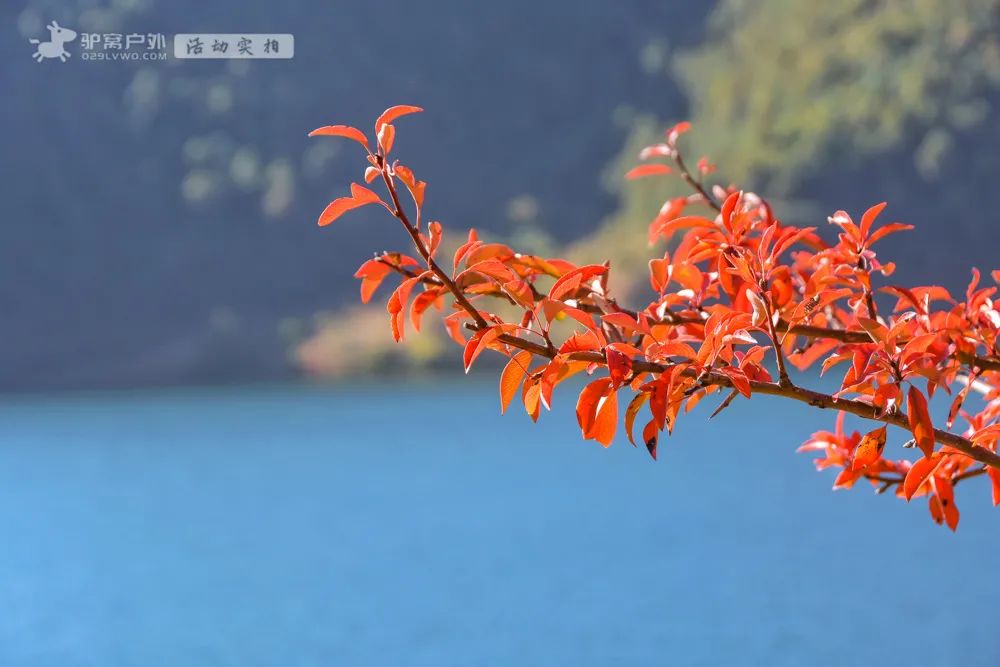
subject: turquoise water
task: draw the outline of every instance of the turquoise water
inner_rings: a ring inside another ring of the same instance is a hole
[[[494,385],[474,381],[443,385],[406,383],[338,390],[270,389],[170,392],[14,400],[0,402],[0,665],[684,665],[999,664],[1000,640],[993,617],[1000,589],[995,573],[1000,511],[990,508],[985,484],[959,488],[962,522],[957,536],[930,523],[924,503],[905,504],[864,491],[831,493],[832,476],[815,473],[807,457],[792,451],[813,429],[832,423],[833,414],[793,409],[771,399],[738,403],[710,423],[705,409],[692,414],[662,446],[658,464],[620,438],[609,451],[577,437],[570,395],[536,426],[519,412],[500,418]]]

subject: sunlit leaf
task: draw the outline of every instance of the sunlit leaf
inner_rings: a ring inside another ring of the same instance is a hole
[[[500,383],[501,413],[505,412],[511,401],[516,394],[521,383],[528,371],[528,367],[532,357],[531,352],[524,350],[514,355],[506,365],[501,374]]]
[[[318,128],[310,132],[308,136],[338,136],[351,139],[361,144],[367,149],[369,146],[368,141],[364,133],[357,129],[346,125],[331,125]]]
[[[910,428],[913,434],[917,445],[926,457],[930,457],[933,451],[935,440],[934,432],[925,396],[915,387],[911,386],[908,391],[907,409]]]

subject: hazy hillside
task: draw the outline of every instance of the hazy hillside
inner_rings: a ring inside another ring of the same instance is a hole
[[[22,6],[3,5],[0,18],[15,29],[0,44],[2,82],[0,204],[5,222],[0,240],[0,302],[6,315],[0,347],[0,391],[279,379],[289,376],[287,321],[338,309],[355,298],[354,268],[373,251],[400,244],[398,233],[376,210],[358,212],[330,229],[317,229],[314,217],[359,174],[358,158],[343,141],[306,139],[308,129],[337,121],[367,127],[378,112],[395,102],[421,104],[428,113],[400,122],[399,151],[429,185],[427,211],[454,229],[475,226],[500,236],[540,236],[552,245],[574,244],[576,253],[614,257],[619,276],[640,275],[649,254],[640,231],[668,192],[662,184],[621,186],[620,176],[644,137],[685,116],[697,123],[689,145],[720,162],[720,175],[773,194],[788,217],[821,221],[834,207],[856,210],[881,199],[892,200],[888,215],[920,225],[892,246],[902,280],[962,285],[971,264],[995,269],[1000,255],[989,193],[1000,137],[997,133],[997,0],[971,0],[952,10],[930,0],[841,0],[821,5],[775,0],[759,3],[727,0],[708,22],[714,4],[698,2],[446,2],[405,3],[247,2],[31,0]],[[50,19],[84,32],[291,32],[296,38],[296,58],[283,61],[33,62],[28,38],[43,36]]]
[[[505,231],[509,200],[528,194],[538,199],[538,216],[558,240],[574,239],[592,229],[615,205],[600,185],[600,170],[620,148],[625,133],[612,119],[620,105],[679,109],[677,90],[643,73],[639,54],[652,40],[695,40],[706,9],[701,3],[610,3],[458,2],[391,3],[265,2],[145,2],[132,9],[82,10],[92,3],[33,1],[22,11],[7,3],[0,11],[7,24],[20,28],[1,43],[3,88],[0,199],[5,222],[0,250],[0,301],[6,314],[0,354],[0,388],[9,390],[277,378],[289,374],[284,343],[278,336],[280,320],[334,308],[356,293],[352,272],[371,251],[391,242],[393,231],[377,215],[361,213],[333,230],[317,230],[315,215],[357,173],[358,161],[341,142],[306,140],[307,130],[334,121],[367,126],[386,105],[405,102],[424,105],[429,112],[405,123],[399,147],[430,186],[429,208],[452,224]],[[216,61],[133,64],[82,61],[34,63],[27,38],[40,36],[49,20],[87,32],[292,32],[297,40],[294,60],[245,63]]]

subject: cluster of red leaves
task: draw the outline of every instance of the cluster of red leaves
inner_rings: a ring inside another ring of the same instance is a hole
[[[824,241],[814,228],[782,224],[764,198],[729,187],[707,187],[699,180],[716,169],[703,157],[694,175],[678,149],[678,138],[691,128],[684,122],[667,131],[664,142],[646,147],[628,178],[679,175],[692,189],[691,195],[667,200],[649,227],[649,243],[672,240],[672,251],[649,262],[650,285],[656,296],[641,310],[622,308],[609,291],[609,263],[578,266],[561,259],[522,254],[503,244],[482,242],[473,229],[448,261],[439,258],[443,232],[440,222],[421,223],[426,184],[391,156],[397,118],[422,109],[398,105],[385,111],[375,123],[375,149],[361,130],[341,125],[321,127],[310,134],[341,136],[361,144],[368,159],[364,182],[383,181],[386,199],[361,184],[352,183],[350,196],[336,199],[320,214],[319,225],[327,225],[350,209],[379,204],[403,225],[419,256],[385,252],[360,266],[361,300],[367,303],[388,275],[401,277],[386,306],[396,341],[405,336],[407,316],[416,331],[430,306],[442,311],[447,332],[462,348],[466,372],[487,348],[510,357],[499,379],[503,412],[517,395],[533,421],[552,404],[554,388],[581,371],[593,377],[580,392],[575,410],[583,437],[610,446],[619,423],[619,392],[627,388],[633,393],[624,410],[624,427],[633,446],[636,419],[641,417],[641,440],[655,459],[660,433],[672,431],[679,416],[716,391],[726,392],[712,417],[741,395],[768,394],[840,411],[835,432],[818,432],[800,449],[822,452],[817,468],[841,468],[834,488],[847,488],[864,479],[907,500],[927,495],[933,520],[955,528],[959,520],[952,487],[964,479],[985,475],[992,483],[994,504],[1000,503],[1000,303],[993,301],[997,287],[982,287],[976,270],[962,301],[938,286],[875,285],[875,278],[892,276],[894,264],[880,262],[872,246],[888,235],[912,227],[901,223],[877,224],[885,203],[868,208],[857,224],[842,210],[828,219],[839,231],[835,244]],[[829,395],[792,382],[788,366],[803,370],[818,364],[823,373],[845,361],[848,365],[838,392]],[[889,424],[910,432],[918,460],[884,458]],[[938,391],[953,396],[944,430],[934,426],[927,403]],[[864,435],[843,432],[843,417],[847,413],[885,424]],[[400,203],[401,184],[410,193],[412,207]],[[896,305],[880,313],[875,296]],[[951,430],[960,416],[966,428]]]

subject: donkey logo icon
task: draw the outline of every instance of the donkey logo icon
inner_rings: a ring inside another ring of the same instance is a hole
[[[50,33],[50,40],[46,42],[41,42],[36,39],[30,39],[29,42],[38,46],[32,57],[39,63],[46,59],[57,58],[64,63],[71,54],[65,50],[64,44],[73,40],[77,37],[77,32],[67,28],[59,26],[57,22],[53,20],[50,25],[46,26]]]

